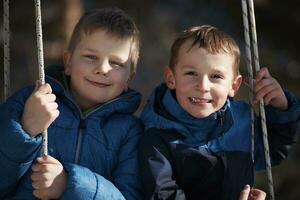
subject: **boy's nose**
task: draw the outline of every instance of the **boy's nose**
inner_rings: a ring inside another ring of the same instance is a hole
[[[97,74],[101,74],[105,76],[107,75],[112,68],[109,63],[108,61],[104,61],[100,63],[99,63],[95,69],[95,73]]]
[[[210,86],[209,88],[210,83],[208,77],[201,77],[197,82],[197,86],[196,86],[198,90],[202,91],[200,92],[205,92],[209,91]]]

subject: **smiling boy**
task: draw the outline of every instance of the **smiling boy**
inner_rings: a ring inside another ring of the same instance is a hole
[[[135,74],[139,52],[139,31],[130,17],[122,10],[115,8],[106,8],[93,10],[84,14],[73,31],[68,50],[64,55],[64,66],[54,66],[47,69],[46,85],[42,85],[37,80],[35,88],[27,87],[19,91],[0,106],[0,144],[0,199],[21,199],[91,199],[95,200],[114,199],[141,200],[141,190],[137,154],[137,145],[142,129],[140,122],[133,114],[138,108],[141,98],[139,93],[129,88],[129,84]],[[42,139],[40,133],[48,127],[48,147],[50,156],[40,157]]]
[[[156,88],[147,103],[141,117],[145,127],[145,132],[140,143],[139,152],[144,190],[146,199],[201,199],[205,200],[238,199],[240,193],[246,184],[253,185],[254,177],[254,169],[264,169],[264,155],[260,127],[259,123],[256,124],[255,147],[255,158],[253,163],[251,156],[251,132],[250,107],[246,102],[236,101],[232,99],[240,87],[242,80],[239,70],[240,51],[234,40],[227,34],[210,25],[204,25],[190,28],[182,33],[172,45],[169,66],[165,68],[164,77],[165,82]],[[256,74],[254,94],[256,100],[263,98],[266,104],[267,122],[269,133],[270,152],[273,164],[277,164],[287,156],[288,150],[295,140],[297,134],[300,115],[300,101],[289,92],[284,92],[278,83],[269,73],[267,69],[263,68]]]
[[[125,40],[107,32],[108,31],[99,29],[94,31],[91,35],[84,35],[72,53],[67,52],[64,56],[65,64],[65,72],[70,78],[72,95],[76,101],[80,106],[82,110],[86,110],[100,103],[104,103],[119,96],[122,92],[127,90],[129,82],[134,74],[133,69],[130,68],[130,63],[128,59],[130,52],[132,42],[130,39]]]
[[[206,117],[222,108],[228,97],[233,97],[240,85],[242,80],[241,75],[234,74],[234,70],[229,70],[233,68],[234,58],[232,55],[224,53],[211,54],[204,48],[199,48],[195,47],[189,49],[192,45],[193,41],[189,40],[182,45],[178,53],[178,61],[173,69],[167,68],[165,73],[166,83],[170,89],[176,89],[176,98],[178,102],[184,110],[196,118],[202,118]]]

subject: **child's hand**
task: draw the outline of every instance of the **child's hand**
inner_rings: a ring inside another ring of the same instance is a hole
[[[266,196],[266,193],[264,191],[257,189],[253,188],[251,189],[249,185],[246,185],[242,191],[241,191],[240,195],[239,200],[265,200]]]
[[[58,109],[58,105],[55,101],[56,97],[52,92],[51,86],[48,84],[42,85],[40,81],[36,81],[36,85],[35,89],[31,95],[26,101],[21,121],[23,128],[33,137],[37,135],[49,127],[50,124],[58,117],[59,113]]]
[[[267,68],[263,68],[257,72],[254,84],[254,103],[257,103],[262,97],[266,105],[270,104],[272,106],[278,109],[283,110],[287,110],[288,108],[288,102],[286,97],[280,85],[270,74]]]
[[[65,189],[67,181],[67,175],[63,168],[62,164],[57,160],[54,158],[50,156],[43,156],[45,157],[41,157],[37,158],[37,163],[32,166],[32,176],[31,174],[32,185],[34,189],[33,194],[36,197],[40,199],[58,199],[63,193]]]

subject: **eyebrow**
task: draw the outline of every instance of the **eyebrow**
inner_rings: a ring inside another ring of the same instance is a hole
[[[113,55],[111,55],[110,58],[114,60],[123,64],[125,64],[129,61],[129,57],[128,56],[127,60],[123,60],[123,59],[117,56]],[[88,51],[93,53],[97,53],[99,52],[95,50],[90,48],[82,48],[81,51]]]
[[[221,73],[225,73],[226,71],[227,70],[223,70],[215,69],[213,67],[212,71],[214,72]]]
[[[182,68],[184,69],[188,68],[189,69],[195,69],[196,67],[192,65],[188,64],[187,65],[183,65]]]
[[[89,48],[82,48],[81,50],[85,51],[89,51],[94,53],[98,52],[96,50]]]

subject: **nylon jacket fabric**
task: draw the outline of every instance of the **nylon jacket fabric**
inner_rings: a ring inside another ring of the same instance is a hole
[[[142,96],[137,92],[130,89],[125,92],[115,99],[102,105],[97,107],[84,116],[63,86],[62,81],[63,68],[55,66],[48,69],[47,73],[46,82],[50,84],[54,93],[57,97],[58,109],[60,113],[59,117],[52,123],[48,129],[48,144],[49,154],[61,162],[68,174],[68,179],[66,189],[60,199],[70,200],[83,199],[105,200],[126,199],[131,200],[141,200],[141,183],[140,179],[137,155],[137,146],[142,130],[141,122],[132,114],[137,110]],[[34,138],[29,136],[19,123],[26,100],[33,91],[33,87],[26,87],[12,96],[4,103],[0,107],[0,178],[0,199],[35,199],[32,193],[32,189],[30,177],[31,173],[31,167],[35,160],[41,153],[41,145],[42,139],[40,135]]]
[[[251,131],[250,106],[242,101],[235,101],[228,99],[224,106],[217,112],[205,118],[199,119],[193,117],[183,110],[176,101],[174,93],[167,88],[165,84],[160,84],[149,98],[141,117],[145,127],[145,132],[142,137],[139,148],[139,152],[145,199],[182,200],[188,199],[215,200],[225,199],[227,200],[238,199],[240,192],[246,184],[252,185],[254,180],[254,170],[265,169],[265,163],[259,118],[255,120],[256,125],[254,155],[254,162],[252,162],[251,149]],[[288,151],[296,141],[299,130],[300,104],[299,100],[289,92],[285,92],[289,102],[289,109],[283,112],[266,105],[267,122],[272,165],[278,164],[288,156]]]

